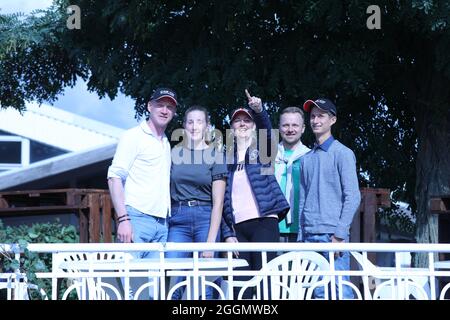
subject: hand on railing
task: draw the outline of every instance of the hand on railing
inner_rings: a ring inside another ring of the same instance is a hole
[[[238,241],[236,237],[229,237],[225,239],[225,242],[230,243],[238,243]],[[239,257],[239,253],[238,251],[234,251],[233,254],[237,259]]]
[[[205,251],[201,253],[201,257],[204,258],[213,258],[214,256],[214,252],[212,251]]]

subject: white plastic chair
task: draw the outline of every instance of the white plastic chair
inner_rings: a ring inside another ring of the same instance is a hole
[[[73,284],[69,286],[63,295],[62,299],[66,300],[71,291],[76,290],[79,299],[96,300],[118,300],[122,299],[123,290],[120,287],[120,279],[114,278],[90,277],[79,277],[80,273],[87,272],[89,270],[80,270],[75,267],[69,267],[59,270],[73,275],[67,277],[71,279]],[[130,258],[130,254],[121,252],[94,252],[90,253],[72,252],[68,252],[66,253],[58,253],[58,257],[59,261],[55,263],[58,265],[65,261],[69,266],[71,262],[84,261],[105,261],[118,260],[123,261]]]
[[[262,275],[257,275],[247,281],[233,281],[233,287],[242,287],[237,298],[241,299],[244,292],[247,288],[256,287],[256,299],[260,300],[262,295],[265,299],[278,300],[299,300],[312,299],[313,295],[314,289],[321,287],[327,287],[330,280],[330,276],[322,276],[321,280],[320,271],[329,271],[330,267],[329,263],[321,254],[314,252],[287,252],[269,261],[265,267],[260,270],[264,272]],[[262,280],[264,286],[270,282],[270,292],[267,296],[268,291],[261,294],[260,284]],[[269,276],[264,276],[265,271],[268,273],[276,273]],[[328,290],[325,290],[325,299],[328,299]],[[317,274],[310,274],[313,272]]]
[[[7,289],[7,300],[30,300],[28,290],[37,290],[45,300],[49,300],[44,290],[39,288],[37,285],[28,283],[27,276],[23,273],[0,273],[0,289]]]
[[[368,272],[368,276],[363,276],[363,284],[366,296],[376,300],[409,300],[411,295],[415,300],[428,300],[430,289],[428,276],[417,276],[413,275],[407,276],[396,276],[379,274],[385,271],[393,272],[397,269],[394,267],[379,267],[375,265],[368,259],[358,252],[351,252],[352,255],[359,264],[361,269]],[[417,269],[416,271],[428,270],[429,269],[415,268],[401,268],[402,272],[407,270],[411,271]],[[370,285],[369,277],[372,278],[375,289],[371,295],[370,290],[373,285]]]

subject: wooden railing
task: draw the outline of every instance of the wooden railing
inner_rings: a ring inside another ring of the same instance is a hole
[[[390,189],[372,188],[361,188],[361,199],[360,210],[355,215],[350,231],[350,241],[354,242],[371,243],[376,242],[376,214],[379,208],[385,208],[390,207],[391,203],[390,198]],[[373,263],[376,260],[375,253],[370,253],[369,258]]]
[[[74,214],[78,215],[79,221],[80,242],[112,242],[112,208],[110,196],[108,190],[96,189],[54,189],[52,190],[42,190],[20,191],[0,192],[0,218],[7,216],[16,216],[49,215]]]
[[[74,213],[79,216],[80,242],[112,242],[113,226],[113,208],[108,190],[98,189],[72,189],[65,189],[20,191],[0,192],[0,219],[5,216],[27,216],[45,214],[66,214]],[[390,189],[361,188],[361,202],[360,209],[356,214],[352,224],[350,238],[351,242],[375,242],[376,236],[375,221],[378,208],[390,206]],[[374,255],[369,255],[370,261],[375,261]]]

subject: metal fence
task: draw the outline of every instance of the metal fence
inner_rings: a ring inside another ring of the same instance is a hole
[[[319,290],[323,293],[322,299],[340,300],[345,298],[341,293],[350,289],[355,299],[362,300],[382,299],[405,300],[433,300],[449,298],[450,261],[437,261],[438,253],[450,253],[450,244],[368,243],[191,243],[144,244],[140,243],[125,244],[117,243],[46,244],[28,244],[27,250],[41,254],[52,254],[51,272],[36,272],[37,277],[51,280],[51,292],[38,291],[45,298],[56,300],[70,298],[92,300],[115,299],[173,299],[178,293],[182,299],[241,299],[246,290],[251,290],[251,299],[277,300],[282,299],[317,299]],[[23,272],[1,273],[0,288],[8,290],[7,299],[26,299],[29,290],[38,289],[28,282]],[[237,257],[234,253],[243,251],[260,252],[262,259],[262,268],[258,270],[245,270],[246,261]],[[393,252],[396,258],[395,266],[379,267],[367,259],[367,253]],[[353,270],[335,270],[335,256],[336,252],[349,252],[358,267]],[[413,268],[405,262],[404,255],[426,252],[428,259],[428,268]],[[17,245],[3,245],[3,251],[15,254],[16,260],[21,256]],[[189,253],[190,258],[167,258],[167,253],[173,251]],[[219,257],[211,259],[200,257],[203,251],[215,251]],[[277,258],[268,261],[267,252],[277,252]],[[151,253],[146,259],[139,258],[140,251]],[[61,291],[61,279],[67,279],[67,285]]]

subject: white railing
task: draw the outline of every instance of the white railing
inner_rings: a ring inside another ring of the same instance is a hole
[[[314,299],[318,288],[322,288],[326,299],[342,299],[343,287],[350,287],[356,299],[443,299],[450,296],[450,284],[446,282],[450,276],[450,261],[441,262],[436,259],[439,253],[450,253],[450,244],[372,243],[346,243],[342,244],[324,243],[189,243],[146,244],[98,243],[78,244],[28,244],[28,250],[41,254],[52,254],[52,272],[36,272],[38,278],[51,279],[51,292],[47,292],[47,297],[55,300],[71,298],[84,299],[172,299],[178,288],[184,289],[184,299],[202,299],[212,292],[219,299],[239,299],[246,288],[253,287],[255,299]],[[234,253],[244,251],[261,252],[263,263],[261,270],[241,270],[246,262],[235,257]],[[403,265],[400,258],[403,253],[427,253],[429,268],[413,268]],[[395,267],[386,268],[376,266],[367,259],[367,253],[392,252],[397,258]],[[8,299],[23,299],[23,273],[16,271],[14,277],[1,276],[7,280],[3,288],[16,289],[20,293],[9,294]],[[335,270],[334,252],[349,252],[354,257],[357,267],[353,270]],[[193,256],[188,259],[171,259],[164,256],[171,251],[185,251]],[[214,259],[200,258],[203,251],[221,252],[222,258]],[[149,259],[136,259],[133,254],[143,251],[151,252],[154,256]],[[67,289],[60,293],[58,279],[69,279]],[[17,253],[16,246],[3,245],[3,251]],[[278,257],[267,262],[267,252],[277,252]],[[343,280],[344,275],[352,277],[353,282]],[[322,252],[328,252],[329,259],[323,259]]]

